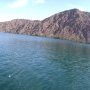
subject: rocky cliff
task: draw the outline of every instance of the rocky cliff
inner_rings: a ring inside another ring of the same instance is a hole
[[[33,35],[44,36],[57,38],[70,40],[78,42],[89,43],[90,43],[90,13],[88,12],[84,12],[77,9],[73,9],[69,10],[62,12],[56,14],[41,21],[35,20],[34,21],[21,19],[16,19],[11,21],[3,22],[0,23],[0,31],[3,32],[8,32],[12,33],[25,34]]]

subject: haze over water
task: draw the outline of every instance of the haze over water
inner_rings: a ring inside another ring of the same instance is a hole
[[[87,45],[85,44],[76,43],[68,41],[63,40],[55,39],[40,37],[24,35],[11,34],[5,33],[0,33],[0,90],[90,90],[90,46],[88,43]]]

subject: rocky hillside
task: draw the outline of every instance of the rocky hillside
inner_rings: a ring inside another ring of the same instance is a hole
[[[44,36],[57,38],[70,40],[78,42],[89,43],[90,43],[90,13],[88,12],[84,12],[77,9],[73,9],[69,10],[62,12],[56,14],[41,21],[35,20],[34,21],[21,19],[16,19],[11,21],[3,22],[0,23],[0,31],[3,32],[8,32],[12,33],[25,34],[33,35]]]

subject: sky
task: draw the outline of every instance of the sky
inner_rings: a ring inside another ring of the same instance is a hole
[[[5,21],[6,21],[14,19],[23,19],[38,20],[42,20],[54,14],[62,11],[71,9],[75,8],[79,9],[83,11],[89,11],[90,13],[90,0],[0,0],[0,22]]]

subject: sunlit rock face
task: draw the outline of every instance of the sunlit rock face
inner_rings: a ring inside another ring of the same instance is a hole
[[[12,33],[25,34],[31,35],[44,36],[57,38],[69,40],[75,41],[77,42],[90,43],[90,13],[88,12],[81,11],[77,9],[70,9],[72,10],[67,10],[63,12],[58,13],[41,21],[37,20],[32,21],[30,20],[20,19],[16,19],[11,21],[3,22],[0,23],[0,31],[3,32],[8,32]]]

